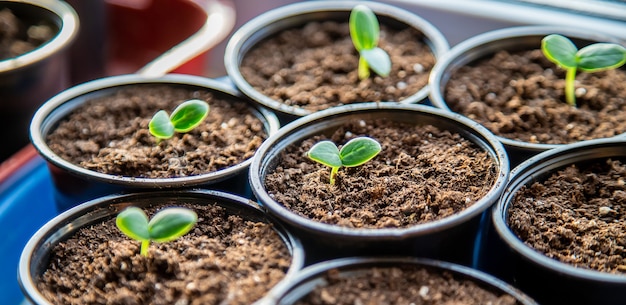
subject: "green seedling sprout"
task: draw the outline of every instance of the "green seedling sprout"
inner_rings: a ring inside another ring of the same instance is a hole
[[[355,167],[363,164],[375,157],[381,150],[381,145],[374,139],[367,137],[359,137],[349,141],[339,150],[337,146],[331,141],[322,141],[317,143],[309,150],[307,154],[310,159],[327,166],[331,167],[330,182],[331,186],[335,184],[335,178],[340,167]]]
[[[553,34],[543,37],[541,47],[546,58],[566,70],[566,80],[565,95],[567,103],[572,106],[576,106],[575,88],[575,79],[577,70],[591,73],[601,71],[618,68],[626,62],[626,48],[620,45],[613,43],[597,43],[589,45],[579,50],[571,40],[561,35]]]
[[[358,72],[359,79],[367,79],[370,75],[370,68],[376,73],[383,77],[388,76],[391,70],[391,61],[389,55],[382,49],[378,47],[379,36],[380,32],[379,25],[377,18],[373,11],[365,5],[356,5],[351,12],[349,23],[350,33],[354,46],[359,53]]]
[[[129,207],[117,215],[116,224],[120,231],[132,239],[136,240],[141,242],[141,247],[140,254],[144,256],[148,256],[148,248],[151,241],[158,242],[166,242],[174,240],[184,235],[194,226],[197,221],[197,214],[191,209],[174,207],[164,209],[155,214],[148,222],[148,217],[142,209],[135,207]]]
[[[175,109],[170,116],[165,110],[158,111],[153,117],[149,123],[149,132],[159,140],[171,138],[175,132],[184,133],[189,132],[200,124],[207,116],[209,112],[209,105],[204,101],[195,99],[184,102],[175,108]]]

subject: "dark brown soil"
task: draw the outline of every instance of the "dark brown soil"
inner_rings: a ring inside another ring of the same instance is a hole
[[[281,155],[281,161],[275,170],[267,175],[265,182],[267,190],[276,201],[298,214],[317,221],[352,228],[408,227],[417,224],[434,221],[457,213],[472,205],[489,191],[495,182],[497,169],[495,163],[489,154],[461,136],[429,125],[422,126],[394,123],[384,120],[370,121],[355,121],[338,128],[330,137],[318,136],[305,140],[299,145],[291,145]],[[343,145],[350,139],[365,135],[378,140],[382,146],[382,152],[363,166],[339,169],[335,186],[329,183],[330,168],[308,159],[306,153],[314,143],[328,139],[339,145]]]
[[[106,222],[83,228],[72,238],[56,246],[50,260],[48,269],[39,280],[38,287],[46,298],[56,304],[250,304],[262,297],[279,281],[284,277],[291,261],[289,253],[282,240],[269,224],[247,220],[235,215],[227,215],[223,208],[211,205],[192,207],[199,215],[199,221],[191,232],[177,240],[167,243],[151,243],[148,258],[139,254],[140,243],[125,236],[117,229],[114,218]],[[151,209],[149,214],[156,210]]]
[[[341,276],[337,270],[330,270],[325,277],[329,284],[325,287],[318,287],[304,298],[295,304],[300,305],[308,304],[315,305],[393,304],[436,305],[473,305],[480,304],[503,305],[514,305],[518,303],[511,295],[493,292],[468,279],[458,278],[447,272],[441,272],[413,266],[401,266],[403,267],[362,269],[357,275]]]
[[[593,269],[604,272],[626,274],[626,165],[618,160],[607,160],[585,165],[572,165],[550,176],[546,181],[534,183],[530,186],[522,188],[516,195],[509,212],[509,223],[513,231],[528,245],[547,256],[581,268]]]
[[[109,174],[133,177],[161,178],[178,177],[203,174],[233,166],[251,157],[266,137],[263,123],[251,112],[246,103],[216,98],[209,91],[194,91],[166,86],[136,85],[118,91],[112,95],[94,99],[76,111],[47,137],[48,144],[53,151],[64,159],[88,169]],[[184,101],[192,98],[203,99],[211,105],[209,115],[200,126],[186,134],[177,134],[172,138],[158,142],[149,132],[148,124],[153,115],[160,109],[164,109],[170,113],[178,105]]]
[[[595,73],[577,72],[577,107],[572,107],[567,104],[564,97],[565,71],[547,60],[540,49],[528,51],[515,53],[499,52],[495,56],[461,68],[452,74],[445,90],[445,100],[453,111],[461,113],[479,122],[496,134],[506,138],[532,143],[559,144],[571,143],[590,139],[610,137],[626,132],[626,71],[622,69]]]
[[[12,58],[30,51],[36,48],[54,37],[56,31],[53,26],[48,24],[43,21],[41,23],[32,25],[27,23],[14,15],[12,11],[6,7],[0,10],[0,60]]]
[[[410,28],[399,31],[381,25],[381,37],[379,46],[390,54],[393,69],[388,77],[382,78],[372,73],[369,79],[359,80],[357,73],[358,55],[351,40],[347,23],[330,22],[310,23],[303,27],[284,31],[264,41],[251,50],[243,59],[240,68],[243,76],[256,90],[275,100],[290,106],[298,107],[311,111],[316,111],[339,105],[361,102],[384,101],[400,101],[416,93],[427,84],[430,71],[436,61],[433,53],[425,43],[423,34]]]

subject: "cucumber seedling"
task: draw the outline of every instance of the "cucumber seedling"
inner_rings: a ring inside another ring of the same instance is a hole
[[[148,248],[151,241],[162,243],[175,240],[187,233],[195,224],[198,218],[195,212],[187,208],[173,207],[164,209],[158,212],[149,221],[147,215],[142,209],[135,207],[128,207],[117,215],[116,224],[120,231],[132,239],[136,240],[141,242],[140,254],[144,256],[148,256]]]
[[[381,145],[374,139],[367,137],[358,137],[349,141],[339,150],[337,146],[331,141],[322,141],[317,143],[308,151],[307,155],[310,159],[327,166],[331,167],[330,180],[330,184],[334,186],[336,176],[339,168],[343,166],[348,167],[355,167],[363,164],[375,157],[381,150]]]
[[[192,99],[184,102],[175,108],[170,116],[165,110],[158,111],[153,117],[149,123],[149,132],[159,140],[171,138],[175,132],[184,133],[188,132],[195,128],[208,116],[209,110],[209,105],[204,101],[196,99]]]
[[[376,15],[371,9],[364,5],[359,4],[354,7],[351,12],[349,22],[350,33],[352,41],[356,49],[359,53],[358,70],[358,75],[360,79],[367,79],[370,75],[370,69],[380,76],[384,77],[388,76],[391,70],[391,61],[389,55],[382,49],[378,47],[378,43],[380,34],[379,24]]]
[[[577,69],[588,73],[614,69],[619,67],[626,63],[626,48],[618,44],[612,43],[595,43],[582,48],[579,50],[571,40],[564,36],[556,34],[552,34],[543,38],[541,44],[541,48],[545,57],[562,68],[566,70],[566,79],[565,92],[566,102],[572,106],[576,106],[575,87],[575,80]]]

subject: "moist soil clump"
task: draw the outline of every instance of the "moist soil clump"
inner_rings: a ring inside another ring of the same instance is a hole
[[[626,73],[624,69],[592,73],[578,72],[576,79],[577,108],[566,103],[564,95],[565,79],[565,71],[547,60],[540,49],[510,53],[502,50],[494,56],[460,68],[452,74],[446,86],[444,95],[446,102],[451,109],[477,121],[499,136],[509,139],[532,143],[555,144],[564,144],[599,138],[611,137],[626,132]]]
[[[622,161],[609,159],[589,164],[572,165],[551,175],[545,181],[522,187],[517,193],[509,210],[509,224],[513,232],[528,245],[549,257],[581,268],[626,275],[626,166]]]
[[[189,233],[174,241],[165,243],[151,243],[148,258],[140,255],[140,242],[132,240],[121,233],[115,224],[115,217],[105,222],[81,228],[74,236],[56,246],[50,259],[48,269],[38,280],[38,287],[44,296],[54,304],[250,304],[264,296],[271,288],[283,278],[291,262],[290,254],[280,237],[269,223],[246,220],[237,215],[227,213],[225,209],[216,205],[185,205],[198,213],[199,221]],[[150,216],[156,212],[156,207],[146,210]]]
[[[337,270],[331,270],[324,276],[329,286],[317,287],[310,293],[296,303],[298,305],[330,305],[379,304],[458,305],[490,304],[495,305],[514,305],[519,304],[512,296],[498,292],[493,292],[481,286],[469,279],[455,277],[450,272],[441,272],[413,266],[403,266],[401,267],[375,268],[363,269],[349,276],[341,276]]]
[[[217,98],[211,92],[199,90],[195,91],[165,86],[147,85],[137,85],[116,91],[113,95],[97,98],[76,110],[47,137],[49,147],[62,158],[87,169],[108,174],[133,177],[156,178],[170,178],[204,174],[226,168],[240,163],[251,157],[266,137],[263,122],[253,114],[247,103]],[[185,134],[176,133],[172,138],[159,141],[149,133],[148,124],[154,114],[159,110],[163,109],[170,113],[180,104],[189,99],[202,99],[210,105],[209,115],[200,126]]]
[[[0,10],[0,60],[3,60],[16,57],[32,50],[53,38],[56,33],[56,28],[42,20],[39,24],[29,24],[18,17],[8,8],[4,8]]]
[[[355,120],[344,125],[328,136],[322,135],[313,137],[288,147],[281,153],[280,161],[274,171],[266,176],[265,184],[269,194],[288,209],[304,217],[320,222],[353,228],[403,228],[444,218],[457,213],[472,205],[490,190],[496,179],[496,164],[488,153],[458,134],[442,130],[430,125],[419,126],[403,123],[395,123],[384,120],[363,121]],[[339,169],[335,186],[329,183],[330,168],[315,162],[306,157],[306,152],[316,143],[323,140],[329,140],[341,146],[351,139],[360,136],[368,136],[379,141],[383,149],[375,158],[360,166]]]
[[[424,41],[424,35],[411,27],[400,31],[381,25],[381,37],[378,45],[391,56],[392,68],[389,77],[383,78],[372,72],[370,78],[360,81],[357,74],[358,56],[350,37],[348,23],[329,22],[312,22],[301,28],[286,30],[261,42],[243,58],[240,69],[247,82],[258,91],[276,101],[313,112],[339,105],[362,102],[400,101],[416,93],[427,85],[430,72],[435,63],[435,57]]]

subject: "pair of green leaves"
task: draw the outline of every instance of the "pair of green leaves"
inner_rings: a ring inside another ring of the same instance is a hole
[[[566,81],[565,94],[567,103],[576,107],[575,88],[575,78],[577,70],[591,73],[601,71],[618,68],[626,62],[626,48],[620,45],[612,43],[597,43],[589,45],[579,50],[572,41],[562,35],[552,34],[543,38],[541,47],[544,54],[548,59],[566,70]]]
[[[149,123],[149,130],[152,135],[159,139],[168,139],[172,137],[175,132],[184,133],[188,132],[195,128],[208,116],[209,110],[209,106],[205,101],[194,99],[185,102],[176,107],[171,116],[164,110],[158,111],[153,117]]]
[[[133,239],[141,242],[141,247],[140,254],[144,256],[148,256],[148,249],[150,241],[161,242],[166,242],[174,240],[184,235],[194,226],[197,221],[197,214],[190,209],[173,207],[164,209],[155,214],[152,219],[148,220],[148,217],[142,209],[135,207],[130,207],[119,213],[116,219],[116,225],[124,234]]]
[[[310,159],[327,166],[331,167],[330,184],[334,185],[336,176],[339,168],[343,166],[348,167],[352,167],[362,165],[376,156],[381,150],[381,146],[376,140],[366,137],[353,138],[348,142],[339,150],[337,146],[331,141],[322,141],[317,143],[309,150],[307,154]]]
[[[382,49],[378,47],[379,36],[380,34],[379,24],[376,16],[371,9],[364,5],[357,5],[352,9],[349,21],[350,34],[354,45],[359,54],[358,75],[360,79],[367,79],[370,75],[370,68],[379,75],[384,77],[388,76],[391,70],[391,61],[389,55]]]

